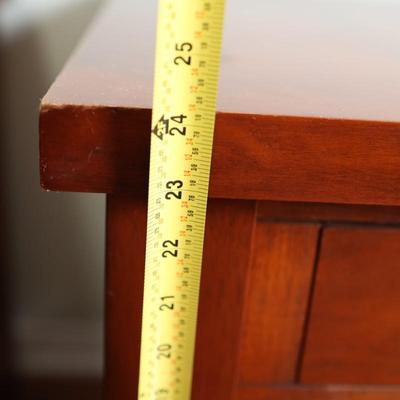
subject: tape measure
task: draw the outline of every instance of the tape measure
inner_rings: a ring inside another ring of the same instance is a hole
[[[155,75],[152,121],[149,190],[145,275],[139,386],[139,399],[166,400],[190,400],[203,244],[216,106],[217,87],[223,25],[224,0],[159,0]]]

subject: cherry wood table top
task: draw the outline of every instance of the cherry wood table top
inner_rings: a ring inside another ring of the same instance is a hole
[[[241,198],[367,204],[400,204],[400,73],[400,30],[398,26],[399,5],[389,1],[363,3],[355,0],[250,1],[228,0],[227,4],[210,193],[211,197]],[[41,182],[45,189],[112,193],[126,191],[146,192],[155,39],[156,1],[115,0],[108,3],[97,17],[83,40],[42,101],[40,122],[41,156]]]

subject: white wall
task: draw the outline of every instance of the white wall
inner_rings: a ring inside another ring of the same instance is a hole
[[[66,193],[45,193],[39,187],[38,113],[40,98],[47,90],[91,19],[99,2],[95,0],[8,0],[0,6],[0,136],[1,229],[7,237],[2,257],[11,275],[10,289],[14,330],[19,351],[18,364],[20,369],[37,374],[42,372],[61,373],[98,373],[101,368],[104,244],[104,218],[105,204],[103,195],[89,195]]]

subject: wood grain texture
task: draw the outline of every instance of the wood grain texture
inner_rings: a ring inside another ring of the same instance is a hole
[[[95,107],[88,108],[76,107],[64,107],[53,109],[42,109],[40,120],[40,154],[41,185],[47,190],[60,190],[84,192],[96,192],[115,193],[126,191],[138,194],[144,197],[147,193],[150,146],[150,137],[149,133],[151,114],[150,110],[117,109],[113,108],[99,109]]]
[[[141,322],[143,295],[144,271],[145,239],[147,211],[147,202],[145,198],[141,199],[127,196],[118,196],[114,195],[107,198],[106,284],[105,298],[106,304],[105,351],[105,400],[119,400],[137,399],[140,348]]]
[[[377,204],[395,205],[400,203],[400,155],[400,125],[389,123],[332,120],[229,114],[217,114],[209,196],[227,198]],[[50,190],[84,191],[109,193],[127,191],[145,194],[147,186],[150,118],[150,111],[114,108],[56,107],[47,106],[42,109],[40,125],[41,171],[41,181],[44,188]]]
[[[228,4],[222,62],[210,192],[211,197],[400,205],[399,177],[400,159],[400,119],[396,105],[400,102],[400,88],[397,20],[392,17],[399,6],[364,5],[362,10],[350,0],[341,6],[328,2],[322,6],[311,2],[300,5],[284,0],[273,4],[251,0],[245,10],[240,0],[234,0]],[[40,128],[42,186],[47,190],[98,192],[112,193],[126,191],[145,193],[147,181],[152,83],[154,57],[155,1],[146,2],[145,8],[138,0],[132,1],[115,0],[107,5],[81,45],[42,101]],[[377,43],[378,38],[385,43],[378,58],[364,43]],[[332,12],[347,16],[338,24],[330,24]],[[255,48],[261,38],[274,38],[263,42],[263,49]],[[369,27],[376,25],[374,36],[370,34]],[[252,29],[237,28],[251,25]],[[285,28],[290,21],[290,29]]]
[[[234,398],[239,378],[247,382],[293,382],[310,278],[310,266],[318,224],[275,227],[271,224],[261,236],[269,238],[256,263],[250,292],[243,291],[248,278],[255,216],[255,200],[400,206],[400,119],[398,111],[400,100],[398,5],[367,4],[361,9],[355,1],[296,4],[292,1],[268,2],[231,0],[228,6],[209,197],[250,200],[244,201],[210,200],[207,222],[193,396],[194,400]],[[108,198],[107,237],[106,330],[106,399],[136,399],[142,303],[149,141],[154,54],[155,0],[147,2],[115,0],[109,3],[42,102],[40,120],[41,185],[48,190],[112,193]],[[301,372],[303,383],[399,383],[399,325],[397,314],[400,304],[398,286],[399,232],[393,229],[327,228]],[[398,400],[399,387],[253,387],[240,390],[239,399],[296,400]],[[397,208],[348,208],[317,206],[308,210],[276,208],[274,212],[261,205],[259,217],[267,219],[288,214],[295,219],[304,213],[309,221],[352,220],[351,214],[359,222],[398,223]],[[261,306],[262,292],[277,288],[267,307],[286,306],[284,320],[271,310],[262,320],[263,331],[258,331],[257,319],[265,313]],[[244,368],[239,376],[239,352],[243,308],[247,300],[257,312],[248,313],[243,345]],[[271,267],[282,267],[271,276],[261,263],[261,256],[275,260]],[[259,352],[253,338],[265,340]],[[265,361],[264,366],[256,366],[254,359]],[[293,273],[296,262],[304,266]],[[276,331],[266,329],[273,323]]]
[[[400,384],[400,321],[399,317],[400,301],[400,230],[385,228],[357,228],[331,227],[324,231],[314,295],[300,381],[309,384],[337,383],[342,384]]]
[[[365,2],[361,8],[357,0],[340,2],[329,0],[322,3],[306,0],[300,3],[292,0],[282,0],[278,2],[262,2],[258,0],[248,0],[244,8],[242,0],[227,1],[218,101],[218,110],[225,113],[235,113],[391,121],[399,121],[398,105],[400,101],[400,66],[398,17],[400,5],[393,2]],[[114,0],[109,2],[42,102],[46,105],[75,105],[132,108],[151,108],[154,64],[157,0],[147,0],[145,6],[141,0]]]
[[[240,388],[238,393],[237,400],[398,400],[400,397],[400,387],[396,386],[383,387],[375,386],[340,386],[334,385],[318,386],[294,385],[292,386],[281,386],[247,387]]]
[[[400,222],[400,207],[365,205],[334,204],[287,202],[261,201],[258,204],[258,210],[257,214],[259,221],[268,222],[266,221],[317,222],[328,222],[357,224],[375,224],[398,225]]]
[[[243,286],[248,273],[253,227],[255,219],[255,203],[251,202],[214,200],[209,203],[206,227],[199,310],[193,386],[193,400],[211,398],[230,399],[236,383],[240,328],[244,296]],[[106,399],[132,400],[136,398],[137,394],[143,284],[146,219],[146,200],[137,199],[133,196],[119,195],[108,196],[107,237],[106,328],[106,367],[105,390]]]
[[[245,315],[242,327],[243,335],[240,344],[241,349],[240,364],[240,382],[247,384],[262,384],[273,383],[278,384],[295,382],[300,350],[301,346],[316,253],[319,229],[319,224],[262,224],[258,223],[256,229],[252,266],[249,273],[249,283],[247,289]]]
[[[244,289],[250,265],[251,250],[253,233],[256,215],[254,202],[214,200],[208,206],[202,271],[194,372],[192,400],[214,399],[227,400],[232,399],[235,392],[238,369],[238,357],[243,308],[246,300]]]

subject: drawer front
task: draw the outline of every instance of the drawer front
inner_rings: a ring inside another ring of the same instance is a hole
[[[400,230],[386,227],[327,227],[323,232],[310,313],[301,372],[301,383],[310,384],[354,384],[383,385],[400,384]]]

